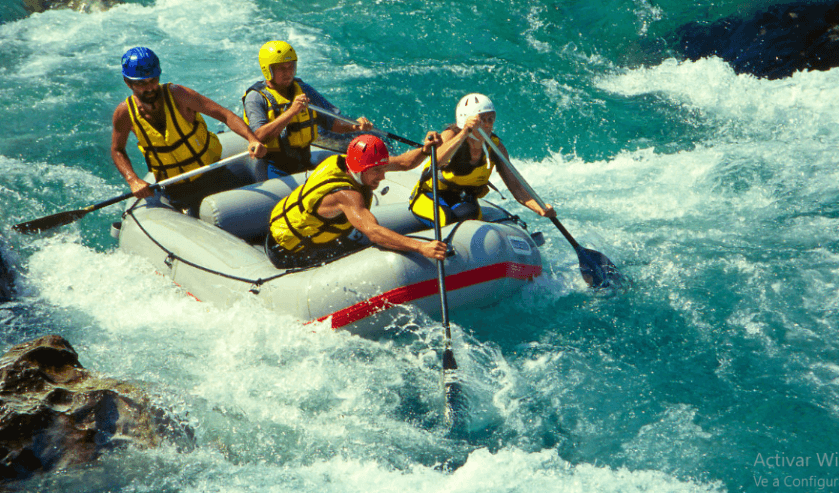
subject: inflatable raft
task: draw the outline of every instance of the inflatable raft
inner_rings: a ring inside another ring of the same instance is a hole
[[[268,230],[268,217],[275,204],[305,180],[305,174],[267,180],[205,197],[198,218],[175,211],[159,194],[144,200],[130,200],[122,219],[111,228],[121,250],[146,258],[157,271],[168,277],[199,300],[225,306],[249,296],[257,298],[277,312],[305,321],[325,321],[336,329],[341,328],[366,337],[375,337],[390,329],[398,329],[411,318],[412,310],[419,309],[433,316],[441,315],[435,261],[414,253],[389,251],[374,245],[328,263],[304,269],[279,270],[267,259],[262,245]],[[481,200],[483,221],[468,220],[442,229],[442,239],[452,247],[445,263],[447,297],[449,309],[485,307],[513,295],[542,272],[540,233],[529,234],[524,223],[500,207]],[[418,238],[433,239],[434,231],[426,228],[408,211],[407,200],[419,174],[408,172],[390,172],[375,192],[371,211],[380,223],[400,233]],[[219,134],[227,157],[245,149],[246,142],[230,132]],[[241,177],[252,173],[253,161],[246,157],[227,166]],[[313,151],[313,162],[326,158],[330,151]]]

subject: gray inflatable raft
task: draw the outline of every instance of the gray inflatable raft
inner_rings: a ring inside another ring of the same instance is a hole
[[[435,262],[418,254],[390,251],[374,245],[334,261],[307,269],[277,270],[266,257],[262,244],[268,229],[268,217],[274,205],[306,179],[304,174],[264,181],[204,198],[198,219],[175,211],[160,195],[129,203],[121,223],[116,224],[112,231],[122,250],[148,259],[157,271],[168,277],[199,300],[224,306],[248,296],[256,297],[277,312],[306,322],[321,321],[366,337],[376,337],[409,321],[414,308],[439,317],[440,307]],[[449,309],[486,307],[514,294],[543,271],[539,247],[541,235],[528,233],[523,223],[499,207],[482,201],[483,221],[472,220],[444,227],[441,236],[455,251],[445,262],[447,296]],[[381,224],[401,233],[419,238],[433,239],[433,231],[419,223],[408,209],[407,200],[418,173],[389,173],[376,192],[371,210]],[[222,133],[225,157],[244,150],[246,143],[233,133]],[[228,166],[237,173],[252,173],[254,162],[246,157]],[[313,152],[313,160],[323,160],[328,151]]]

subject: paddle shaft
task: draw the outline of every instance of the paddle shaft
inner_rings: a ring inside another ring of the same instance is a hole
[[[121,195],[87,207],[82,209],[71,211],[66,211],[15,225],[13,229],[22,233],[30,233],[42,231],[73,222],[83,217],[88,213],[128,199],[134,195],[131,191]],[[246,151],[217,162],[150,185],[149,189],[153,191],[164,187],[227,165],[237,159],[247,155]]]
[[[176,176],[162,181],[149,187],[162,188],[180,181],[197,176],[198,176],[214,169],[217,169],[229,165],[234,161],[249,154],[245,151],[219,161]]]
[[[357,126],[358,122],[344,116],[312,104],[307,105],[315,111],[320,112],[349,124]],[[418,147],[422,147],[422,144],[416,142],[394,134],[379,129],[373,128],[371,131],[411,146]]]
[[[172,184],[177,183],[190,178],[201,175],[210,171],[227,165],[231,163],[235,160],[248,154],[248,152],[243,152],[211,164],[150,185],[149,189],[154,191]],[[124,194],[88,207],[82,210],[88,212],[94,211],[125,200],[134,195],[131,191]]]
[[[556,218],[552,216],[551,220],[573,247],[579,258],[581,272],[585,281],[592,287],[597,288],[612,286],[621,286],[624,278],[615,265],[603,254],[594,250],[582,248],[579,244]],[[542,209],[546,209],[546,204],[530,186],[507,158],[490,138],[483,129],[478,128],[478,132],[500,158],[526,191],[537,203]]]
[[[445,269],[443,260],[437,260],[438,284],[441,304],[442,320],[446,335],[446,344],[449,351],[451,346],[451,332],[448,315],[447,298],[445,284]],[[438,188],[437,177],[438,176],[436,147],[432,147],[431,154],[431,172],[433,177],[432,184],[432,194],[434,205],[433,219],[434,225],[434,236],[436,241],[441,241],[441,230],[439,213]],[[451,361],[454,362],[453,356]]]
[[[452,336],[448,313],[447,295],[445,285],[445,269],[443,260],[437,260],[438,286],[440,297],[442,320],[445,333],[445,347],[442,358],[443,377],[446,403],[445,418],[453,430],[460,422],[466,413],[466,403],[464,391],[457,377],[456,372],[458,368],[452,349]],[[434,236],[436,241],[441,241],[441,232],[438,203],[437,160],[436,147],[431,147],[431,172],[433,177],[432,184],[432,196],[434,204]],[[310,108],[352,125],[356,125],[358,122],[317,106],[309,104]],[[373,129],[374,132],[400,142],[416,147],[423,147],[418,143],[410,140],[378,129]]]
[[[445,285],[445,273],[444,260],[437,260],[438,286],[440,297],[442,318],[445,334],[445,346],[442,358],[443,380],[446,406],[444,416],[450,427],[450,431],[454,431],[461,426],[465,415],[467,406],[464,391],[457,375],[458,366],[456,362],[452,348],[452,336],[448,313],[447,295]],[[432,194],[434,211],[433,215],[434,223],[434,236],[436,241],[441,241],[441,233],[437,178],[438,173],[436,148],[432,147],[431,154]]]
[[[546,209],[546,204],[512,164],[500,150],[494,142],[490,139],[482,128],[478,128],[478,131],[483,138],[504,163],[508,169],[516,178],[521,185],[525,190],[536,202],[542,209]],[[560,222],[557,218],[551,217],[550,219],[572,246],[575,250],[580,248],[579,244]]]

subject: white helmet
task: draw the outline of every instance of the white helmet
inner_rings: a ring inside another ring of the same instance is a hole
[[[476,93],[472,93],[463,97],[458,104],[456,108],[456,123],[458,127],[463,128],[467,119],[472,116],[496,111],[492,102],[487,96]]]

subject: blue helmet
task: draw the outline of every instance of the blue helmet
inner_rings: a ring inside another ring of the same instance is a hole
[[[122,57],[122,73],[125,78],[132,80],[142,80],[161,76],[161,71],[159,59],[153,51],[145,47],[136,47],[128,50]]]

